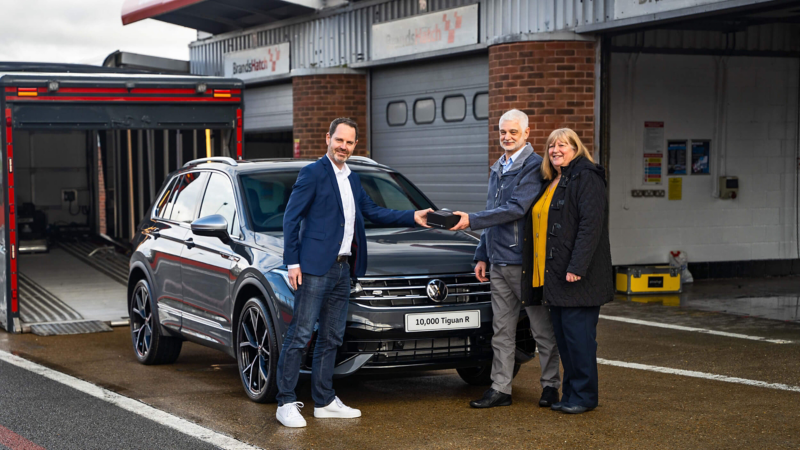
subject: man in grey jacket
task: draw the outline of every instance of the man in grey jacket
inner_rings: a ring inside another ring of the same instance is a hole
[[[469,214],[457,211],[462,220],[451,230],[484,229],[475,256],[475,274],[479,281],[486,281],[487,264],[491,265],[490,274],[492,295],[493,329],[492,347],[494,353],[491,371],[492,385],[481,399],[470,402],[471,407],[482,408],[510,405],[515,362],[516,332],[520,309],[524,307],[529,318],[532,332],[538,346],[542,376],[540,380],[543,388],[539,406],[548,407],[559,400],[558,389],[560,385],[559,354],[548,310],[542,305],[533,306],[525,299],[521,298],[523,223],[524,217],[542,188],[540,169],[542,159],[526,141],[530,132],[527,114],[515,109],[505,113],[499,120],[500,142],[505,154],[491,167],[487,205],[485,211]]]

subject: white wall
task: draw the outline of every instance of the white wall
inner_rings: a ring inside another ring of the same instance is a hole
[[[37,209],[43,210],[47,215],[48,223],[70,223],[87,224],[88,217],[80,212],[80,207],[90,205],[94,202],[90,197],[87,176],[86,149],[86,132],[38,132],[14,131],[15,192],[18,210],[24,202],[33,202]],[[68,204],[61,201],[61,193],[62,189],[74,189],[78,191],[77,203],[72,203],[72,214],[68,209]]]
[[[716,70],[721,58],[710,56],[663,55],[640,54],[633,59],[632,55],[614,53],[611,63],[610,226],[613,264],[617,265],[666,263],[669,250],[684,250],[691,262],[796,258],[795,174],[797,169],[795,133],[797,124],[798,60],[787,58],[731,57],[727,59],[727,84],[724,96],[722,130],[725,156],[720,159],[720,136],[715,133],[715,108]],[[668,189],[666,141],[664,145],[663,182],[661,186],[643,185],[642,145],[644,121],[664,121],[666,139],[711,139],[712,175],[683,175],[682,201],[672,201],[665,198],[632,198],[631,189]],[[717,179],[713,174],[715,163],[720,175],[739,176],[739,197],[734,200],[722,200],[712,196]]]

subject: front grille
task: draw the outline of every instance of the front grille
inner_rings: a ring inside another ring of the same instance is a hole
[[[369,277],[359,278],[360,290],[356,286],[356,291],[351,294],[351,301],[370,306],[408,306],[467,303],[490,301],[491,292],[489,282],[479,282],[473,273],[463,274],[435,275],[399,277]],[[433,301],[427,294],[428,283],[437,279],[442,281],[447,285],[448,293],[447,297],[440,301]]]
[[[492,352],[488,345],[490,337],[482,338],[488,344],[481,347],[475,343],[476,337],[444,337],[438,338],[391,340],[352,340],[346,341],[341,353],[344,358],[359,354],[368,353],[376,355],[370,360],[370,365],[419,362],[452,358],[462,358],[473,357],[482,352]]]

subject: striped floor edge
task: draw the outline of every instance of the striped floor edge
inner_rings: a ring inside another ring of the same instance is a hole
[[[85,263],[127,287],[128,269],[129,261],[123,256],[119,254],[111,247],[100,247],[90,243],[84,242],[79,243],[71,242],[57,242],[58,246]]]
[[[34,324],[30,325],[30,331],[34,334],[41,336],[65,335],[82,334],[104,332],[109,332],[113,329],[104,322],[97,320],[78,320],[80,321]]]
[[[65,321],[73,321],[82,320],[83,316],[60,299],[28,277],[24,273],[18,273],[19,287],[19,300],[21,320],[26,323],[54,322]]]

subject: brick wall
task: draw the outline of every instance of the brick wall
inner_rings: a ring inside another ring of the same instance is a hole
[[[569,127],[576,131],[589,150],[593,151],[594,138],[595,58],[595,43],[574,41],[542,41],[496,45],[489,48],[489,163],[493,164],[503,152],[498,143],[498,122],[503,113],[510,109],[516,108],[528,114],[531,132],[528,140],[537,152],[543,155],[546,139],[555,128]]]
[[[318,158],[326,153],[327,147],[325,138],[331,121],[338,117],[349,117],[357,122],[359,129],[359,140],[354,154],[368,156],[367,129],[367,83],[365,75],[355,74],[330,74],[295,77],[292,79],[293,97],[293,137],[300,140],[301,158]]]

